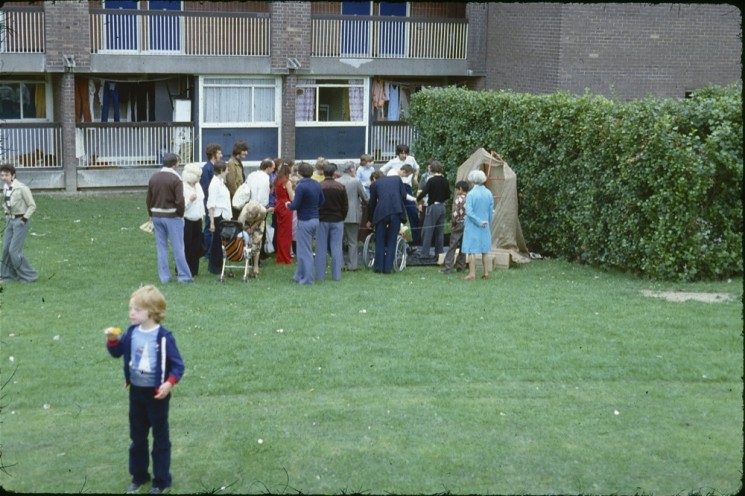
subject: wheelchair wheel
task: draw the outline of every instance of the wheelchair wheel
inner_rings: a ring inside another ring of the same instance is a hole
[[[394,269],[396,272],[400,272],[404,270],[406,266],[408,245],[406,241],[402,236],[398,236],[396,244],[395,256],[394,261]]]
[[[369,269],[372,269],[374,265],[375,248],[375,244],[374,233],[370,233],[366,238],[363,245],[362,257],[364,265]]]

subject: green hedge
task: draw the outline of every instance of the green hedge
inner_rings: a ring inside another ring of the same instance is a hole
[[[651,98],[621,104],[593,94],[578,96],[561,93],[542,95],[487,91],[475,92],[452,87],[426,90],[412,96],[408,121],[417,128],[416,156],[423,163],[434,157],[446,164],[448,179],[454,180],[458,167],[477,147],[498,151],[518,174],[521,225],[530,251],[609,268],[614,268],[659,279],[697,280],[722,278],[742,274],[742,207],[743,149],[741,87],[709,87],[684,100]]]

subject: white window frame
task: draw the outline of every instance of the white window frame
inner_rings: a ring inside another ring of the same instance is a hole
[[[142,52],[141,45],[142,43],[140,39],[142,35],[142,16],[137,15],[135,18],[135,31],[133,39],[135,47],[131,49],[113,48],[109,46],[109,40],[107,36],[106,27],[104,27],[103,38],[103,45],[99,53],[112,54],[112,53],[121,54],[138,54]],[[120,16],[116,16],[109,14],[104,14],[104,26],[108,23],[113,23],[115,19]],[[112,10],[124,10],[120,8],[106,7],[106,0],[103,0],[102,4],[102,8]],[[141,0],[136,0],[134,10],[141,10]]]
[[[299,78],[295,89],[312,88],[316,89],[315,94],[315,121],[299,121],[296,116],[295,123],[296,127],[366,127],[369,119],[369,90],[370,79],[366,77],[358,77],[340,76],[334,77],[327,76],[323,77],[307,77]],[[351,87],[360,87],[363,89],[362,106],[362,120],[356,121],[318,121],[320,111],[319,98],[319,88],[349,88]],[[362,84],[352,84],[348,81],[359,80]],[[312,80],[315,82],[310,83],[302,82],[306,80]],[[338,80],[343,80],[347,83],[339,83]]]
[[[183,16],[179,16],[177,19],[179,33],[178,46],[178,50],[155,50],[150,44],[150,40],[148,40],[148,52],[150,53],[166,55],[173,54],[183,54],[185,45],[185,20]],[[148,1],[148,12],[184,12],[184,2],[181,0],[179,3],[179,9],[167,10],[153,10]],[[150,21],[148,28],[148,35],[151,36],[150,30],[154,29],[152,24]]]
[[[211,75],[209,76],[200,76],[198,81],[199,101],[199,126],[213,129],[216,128],[228,128],[239,127],[256,128],[279,127],[281,119],[281,80],[277,77],[267,77],[262,75],[248,76],[222,75],[223,76]],[[255,110],[254,88],[274,88],[274,113],[273,120],[269,121],[257,121],[253,120],[239,121],[205,121],[205,88],[214,88],[217,87],[225,87],[238,88],[245,87],[251,94],[251,101]],[[266,82],[266,84],[251,84],[241,85],[240,80],[249,81],[261,80]],[[231,83],[215,82],[218,80],[231,80]]]
[[[53,122],[53,118],[49,117],[53,115],[52,88],[49,75],[42,79],[4,79],[0,80],[0,84],[12,84],[16,83],[31,84],[45,84],[45,113],[46,117],[42,118],[32,117],[33,118],[23,117],[16,119],[3,118],[2,121],[8,123],[36,123]]]

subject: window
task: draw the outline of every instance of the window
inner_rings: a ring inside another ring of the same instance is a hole
[[[0,119],[5,120],[17,120],[40,119],[46,118],[46,86],[44,82],[22,81],[0,81]]]
[[[276,112],[277,107],[276,96],[281,92],[277,92],[277,83],[276,79],[254,78],[203,78],[203,123],[233,124],[258,123],[277,123]]]
[[[106,49],[114,51],[132,51],[136,52],[138,48],[139,30],[137,17],[133,15],[113,14],[105,16],[106,42]],[[135,0],[105,0],[103,7],[110,10],[136,10],[139,3]]]
[[[296,107],[296,121],[300,123],[323,122],[353,122],[361,124],[365,122],[365,83],[364,79],[338,80],[323,80],[299,79],[297,84]]]

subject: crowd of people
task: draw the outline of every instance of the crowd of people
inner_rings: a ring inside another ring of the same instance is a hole
[[[259,277],[263,259],[274,256],[277,264],[297,264],[293,279],[299,284],[313,284],[329,275],[333,281],[341,280],[343,271],[359,271],[359,242],[361,230],[376,232],[373,270],[387,275],[393,268],[396,244],[403,223],[407,225],[418,258],[435,259],[447,251],[441,273],[465,272],[468,257],[468,272],[462,279],[476,280],[476,256],[481,255],[483,270],[482,279],[489,279],[488,255],[491,250],[491,225],[494,203],[492,194],[484,185],[487,176],[480,170],[472,171],[466,181],[458,181],[451,199],[450,185],[444,174],[444,166],[437,160],[430,160],[424,173],[406,145],[397,145],[395,157],[376,171],[371,155],[361,155],[359,168],[350,160],[339,166],[319,156],[314,165],[281,158],[262,160],[257,170],[245,176],[242,160],[248,155],[248,144],[239,140],[233,147],[230,159],[225,163],[220,145],[210,144],[205,149],[207,160],[201,168],[196,163],[185,167],[181,188],[177,187],[177,155],[165,155],[161,172],[154,174],[148,187],[148,211],[153,219],[158,255],[158,272],[162,283],[169,282],[167,240],[171,241],[178,282],[188,282],[198,275],[200,256],[208,259],[207,272],[214,274],[223,274],[221,221],[237,219],[243,226],[246,243],[250,246],[251,278]],[[448,202],[451,203],[449,247],[444,246]],[[175,239],[179,230],[184,230],[182,239]]]
[[[226,163],[220,144],[208,144],[205,150],[207,161],[202,165],[189,163],[180,176],[178,172],[179,156],[170,153],[164,155],[162,168],[150,177],[146,202],[156,241],[158,276],[163,284],[173,279],[169,261],[169,243],[175,265],[175,277],[178,282],[193,282],[199,273],[201,257],[206,259],[209,274],[223,275],[224,267],[221,233],[223,220],[238,220],[243,226],[246,243],[250,248],[250,278],[259,277],[263,259],[274,256],[277,264],[297,264],[293,279],[300,284],[313,284],[317,280],[325,280],[328,271],[332,280],[340,281],[343,271],[359,271],[359,242],[361,233],[375,232],[374,271],[390,274],[394,261],[396,243],[403,223],[407,225],[418,258],[433,259],[447,251],[441,273],[465,272],[465,255],[471,255],[466,280],[476,280],[475,255],[482,255],[483,279],[488,279],[488,256],[491,250],[492,194],[484,185],[486,178],[482,171],[472,171],[467,180],[456,183],[453,197],[441,163],[432,159],[420,176],[420,166],[404,144],[396,146],[396,157],[376,170],[372,155],[361,155],[359,168],[350,160],[339,166],[319,156],[314,165],[282,158],[262,160],[258,169],[245,176],[243,162],[250,151],[246,141],[236,141]],[[2,280],[34,281],[39,277],[23,253],[23,243],[28,230],[29,220],[36,207],[29,189],[17,180],[13,166],[3,166],[0,174],[3,184],[6,224],[2,255]],[[447,211],[446,205],[451,202],[450,245],[444,246]]]

